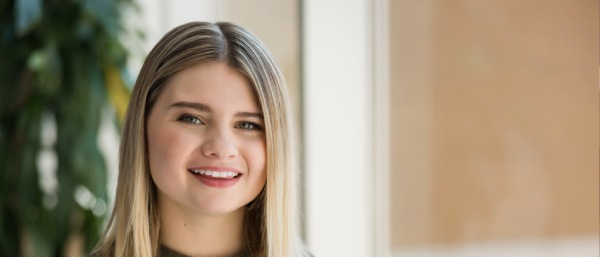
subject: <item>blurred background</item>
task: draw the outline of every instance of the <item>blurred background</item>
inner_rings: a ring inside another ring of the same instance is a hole
[[[0,256],[80,256],[94,244],[111,209],[116,180],[118,143],[122,116],[135,78],[147,53],[165,32],[180,24],[194,20],[235,22],[254,32],[270,48],[286,77],[294,105],[302,181],[302,234],[315,256],[600,256],[599,133],[599,0],[511,0],[495,1],[375,0],[329,1],[307,0],[136,0],[82,0],[74,1],[2,0],[0,6]]]

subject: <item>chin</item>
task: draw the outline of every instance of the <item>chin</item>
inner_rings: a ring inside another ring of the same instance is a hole
[[[225,215],[233,213],[239,211],[243,211],[245,205],[233,204],[225,202],[218,202],[214,201],[216,202],[206,203],[198,203],[195,207],[199,212],[204,214],[211,215]]]

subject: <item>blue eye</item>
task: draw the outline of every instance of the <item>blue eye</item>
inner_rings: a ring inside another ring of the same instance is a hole
[[[262,130],[262,127],[255,123],[249,122],[241,122],[236,125],[236,128],[239,128],[245,130]]]
[[[182,115],[176,120],[183,122],[193,124],[203,124],[203,122],[198,118],[194,116],[190,115]]]

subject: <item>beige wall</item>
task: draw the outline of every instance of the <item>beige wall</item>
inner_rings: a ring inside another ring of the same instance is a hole
[[[599,230],[599,117],[598,66],[599,2],[594,0],[534,0],[478,1],[390,0],[391,29],[392,179],[392,247],[528,238],[543,238],[582,235],[597,235]]]

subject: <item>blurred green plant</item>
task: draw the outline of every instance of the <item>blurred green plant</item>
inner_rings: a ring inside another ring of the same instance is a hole
[[[129,52],[122,41],[124,34],[134,33],[134,37],[142,37],[141,32],[133,30],[126,25],[125,16],[137,13],[138,9],[131,0],[0,0],[0,215],[0,256],[34,256],[39,257],[80,255],[90,250],[98,238],[108,213],[107,173],[105,161],[98,144],[98,135],[102,114],[106,109],[117,111],[115,121],[122,120],[129,97],[131,83],[126,68]],[[50,175],[39,170],[50,170]]]

